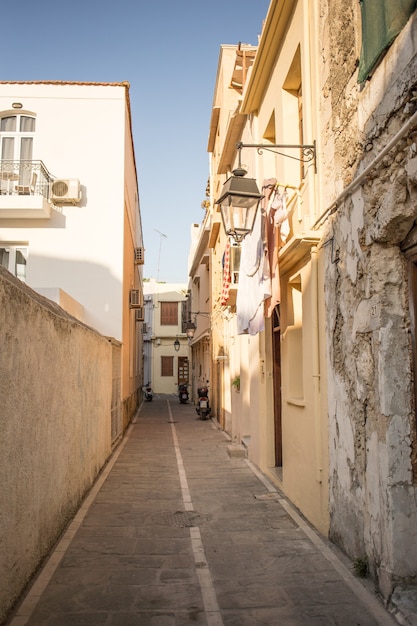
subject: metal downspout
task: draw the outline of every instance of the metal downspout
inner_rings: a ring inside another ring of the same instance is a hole
[[[311,280],[312,292],[311,296],[312,300],[311,312],[312,326],[312,335],[313,339],[312,344],[312,366],[313,388],[314,410],[315,442],[316,466],[316,478],[317,482],[322,483],[322,452],[320,398],[320,367],[319,344],[319,326],[318,303],[318,249],[316,246],[311,249]]]

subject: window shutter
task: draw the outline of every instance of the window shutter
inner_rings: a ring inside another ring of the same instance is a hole
[[[171,356],[161,356],[161,376],[173,376],[173,357]]]
[[[178,302],[160,302],[161,307],[160,312],[161,317],[160,320],[161,325],[170,325],[174,326],[178,325]]]
[[[362,23],[362,47],[359,66],[358,83],[364,82],[377,64],[384,51],[388,48],[407,22],[409,18],[416,8],[417,4],[417,0],[402,0],[402,2],[394,2],[391,0],[360,0]]]

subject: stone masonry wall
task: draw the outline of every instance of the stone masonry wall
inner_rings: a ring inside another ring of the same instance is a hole
[[[111,428],[110,424],[112,357],[111,345],[106,339],[67,314],[58,306],[33,291],[0,267],[0,515],[0,619],[1,623],[42,561],[55,543],[111,453]]]
[[[327,247],[326,289],[327,329],[329,376],[330,536],[353,558],[366,559],[379,589],[387,599],[402,585],[417,580],[417,494],[413,471],[416,432],[407,261],[400,247],[417,218],[417,128],[405,133],[379,162],[377,157],[416,111],[417,81],[416,40],[417,22],[414,18],[396,40],[372,79],[361,90],[356,81],[360,24],[357,3],[337,1],[322,2],[323,118],[323,168],[327,181],[323,188],[327,207],[376,158],[375,166],[366,178],[332,210],[326,224],[324,241],[331,242]]]

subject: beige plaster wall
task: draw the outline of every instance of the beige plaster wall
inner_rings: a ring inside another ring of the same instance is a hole
[[[274,421],[273,354],[266,342],[271,342],[270,320],[266,320],[266,333],[259,339],[258,360],[250,357],[246,368],[251,381],[250,399],[245,398],[239,418],[244,427],[250,426],[249,458],[278,482],[279,486],[316,528],[326,535],[329,527],[328,500],[328,466],[326,384],[324,352],[325,340],[323,306],[323,270],[321,262],[312,250],[321,240],[321,231],[310,232],[321,210],[318,202],[319,184],[313,164],[305,165],[303,177],[299,161],[264,151],[260,159],[256,152],[242,149],[244,161],[260,183],[265,179],[274,178],[280,183],[281,193],[288,184],[287,206],[290,231],[280,250],[279,264],[281,281],[281,380],[277,387],[281,386],[282,467],[275,466],[274,440],[276,427]],[[243,106],[250,117],[243,131],[242,143],[264,142],[290,145],[300,143],[300,102],[296,93],[302,88],[303,143],[310,144],[316,139],[319,114],[315,97],[316,83],[312,68],[317,64],[314,32],[318,19],[318,11],[313,2],[300,1],[272,2],[258,51],[258,69],[252,71]],[[287,147],[280,152],[289,156],[295,156]],[[252,418],[245,423],[245,409]],[[241,434],[248,435],[247,428]]]
[[[57,540],[111,452],[111,429],[110,420],[112,364],[110,343],[99,334],[78,322],[55,304],[35,292],[0,268],[0,439],[0,623],[11,608],[40,563]]]
[[[300,263],[292,269],[292,273],[283,275],[281,279],[282,293],[286,295],[281,304],[281,357],[282,443],[283,447],[282,490],[322,534],[327,535],[329,524],[328,501],[328,469],[326,377],[324,347],[324,328],[325,318],[321,295],[323,290],[322,255],[313,249],[307,263]]]

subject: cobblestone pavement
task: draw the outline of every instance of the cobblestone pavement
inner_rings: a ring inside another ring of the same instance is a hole
[[[325,541],[314,532],[275,488],[246,459],[229,457],[227,439],[213,421],[198,421],[193,405],[180,405],[175,396],[162,396],[149,403],[145,403],[123,441],[9,624],[13,626],[257,626],[261,625],[276,626],[371,626],[396,624],[377,598],[353,576]]]

